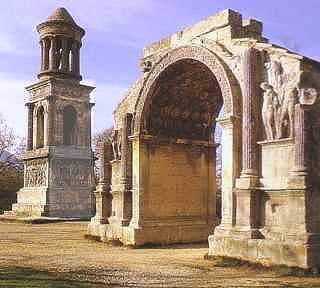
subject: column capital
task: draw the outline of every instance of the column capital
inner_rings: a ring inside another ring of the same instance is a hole
[[[241,117],[239,116],[230,115],[228,116],[224,116],[216,119],[216,122],[220,124],[223,128],[232,128],[233,125],[236,124],[240,123],[241,119]]]
[[[34,108],[35,106],[36,105],[32,102],[28,102],[24,104],[26,105],[25,106],[30,109],[30,108]]]

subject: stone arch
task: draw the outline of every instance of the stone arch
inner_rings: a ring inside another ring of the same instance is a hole
[[[229,203],[233,203],[235,181],[240,174],[241,144],[241,126],[242,102],[240,85],[229,67],[215,53],[204,47],[190,45],[171,50],[155,64],[145,79],[137,99],[135,107],[133,134],[130,138],[132,147],[132,183],[132,216],[130,226],[140,229],[141,237],[134,243],[159,242],[163,241],[167,243],[201,241],[207,238],[208,234],[217,223],[216,202],[216,152],[217,144],[209,137],[210,133],[196,134],[197,128],[210,127],[214,132],[216,121],[222,125],[222,199],[230,198]],[[225,224],[233,223],[235,209],[232,205],[222,207],[222,217]],[[156,223],[160,227],[164,227],[160,236],[153,235],[148,229]],[[220,111],[223,104],[224,114],[220,119],[216,120]],[[186,116],[181,107],[191,107]],[[187,98],[192,101],[186,105],[181,100]],[[195,112],[200,112],[200,118],[193,117]],[[204,115],[210,115],[210,121],[206,122]],[[214,110],[205,108],[208,102]],[[165,107],[160,112],[153,107]],[[163,201],[167,201],[168,205],[162,206]],[[168,127],[170,132],[163,133]],[[153,123],[164,123],[157,126]],[[162,121],[169,119],[169,123]],[[216,99],[210,102],[212,98]]]
[[[63,144],[66,145],[76,145],[77,143],[77,112],[75,108],[71,105],[66,105],[63,109]]]
[[[162,72],[166,70],[170,66],[178,61],[185,59],[190,59],[203,63],[213,73],[220,87],[224,104],[224,113],[226,117],[239,116],[241,115],[241,111],[240,86],[236,83],[235,78],[225,63],[213,52],[207,48],[196,46],[184,46],[175,49],[169,52],[157,63],[155,65],[146,79],[135,106],[134,134],[140,134],[143,129],[144,123],[143,118],[148,106],[148,102],[153,92],[154,86]]]
[[[45,128],[45,110],[43,106],[39,106],[36,112],[36,128],[37,126],[36,133],[36,148],[43,148],[44,146]]]

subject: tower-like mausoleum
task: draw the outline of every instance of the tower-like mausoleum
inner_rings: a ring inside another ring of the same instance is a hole
[[[24,156],[25,171],[24,176],[24,186],[17,194],[17,203],[13,205],[12,214],[19,216],[77,217],[90,217],[92,208],[93,172],[93,154],[91,148],[91,109],[93,105],[90,101],[90,93],[95,87],[79,84],[82,78],[80,74],[80,56],[81,40],[86,32],[76,24],[66,9],[58,8],[47,20],[36,27],[40,35],[41,63],[38,82],[25,88],[30,94],[28,104],[28,125],[27,150]]]

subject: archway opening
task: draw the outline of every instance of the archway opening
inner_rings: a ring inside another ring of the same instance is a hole
[[[163,71],[157,80],[151,92],[152,94],[149,101],[148,110],[145,123],[148,133],[155,136],[175,138],[192,139],[206,141],[214,141],[215,120],[219,113],[223,103],[221,90],[215,77],[209,69],[205,65],[198,61],[190,59],[184,59],[176,62]]]
[[[208,231],[216,220],[216,194],[217,186],[215,133],[216,129],[216,120],[223,106],[222,92],[217,80],[212,72],[205,64],[193,59],[183,59],[172,64],[161,73],[151,88],[145,108],[143,118],[143,130],[152,140],[149,147],[148,163],[149,167],[148,178],[148,202],[147,213],[151,218],[166,219],[177,224],[186,220],[203,225],[198,231],[201,235],[198,239],[206,239]]]
[[[76,124],[77,120],[76,111],[73,106],[69,105],[64,108],[63,113],[63,141],[64,145],[75,145],[77,144],[76,137],[77,133],[76,132]]]
[[[44,109],[42,106],[38,108],[37,113],[37,128],[36,143],[36,147],[39,148],[43,148],[44,146]]]

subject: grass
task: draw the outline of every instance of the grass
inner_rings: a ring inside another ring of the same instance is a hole
[[[9,287],[34,288],[59,288],[92,287],[96,288],[105,287],[110,287],[102,283],[83,280],[78,280],[72,279],[72,274],[68,273],[58,273],[42,271],[35,270],[30,268],[11,267],[9,268],[0,268],[0,287],[4,287],[9,288]]]

